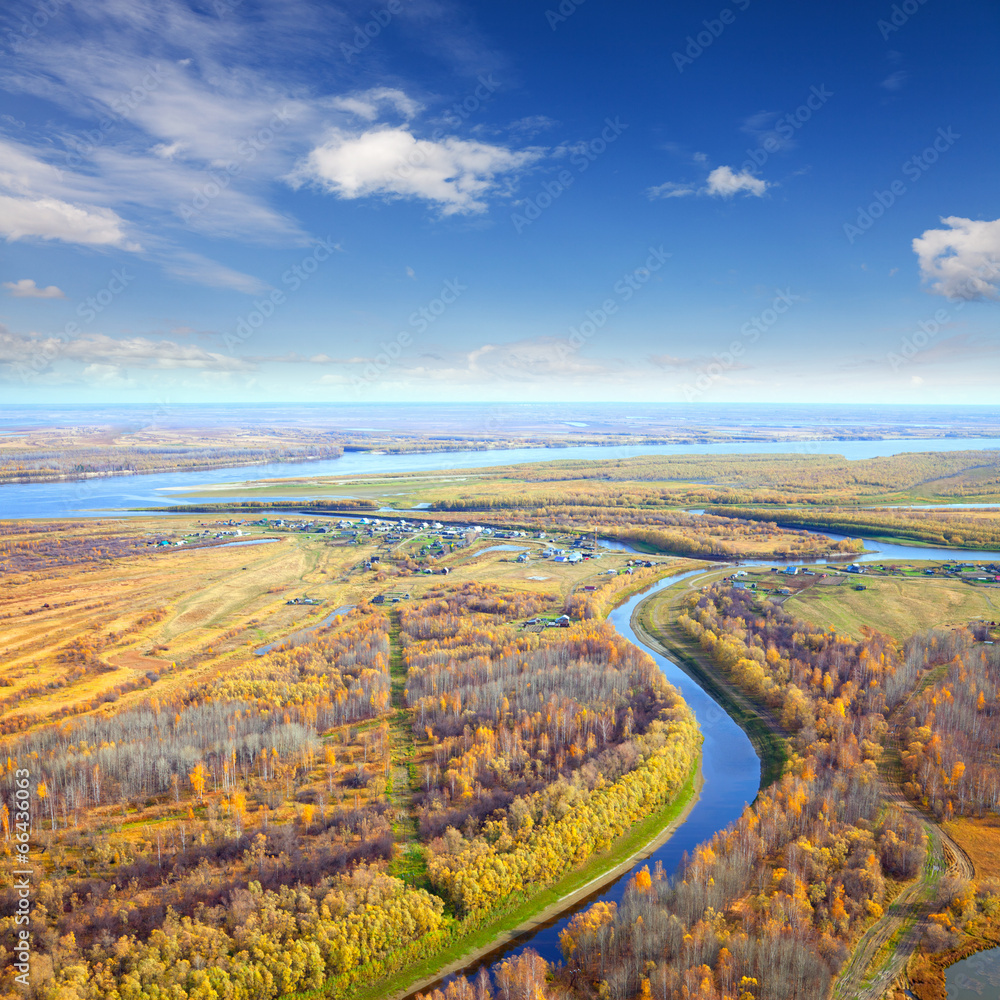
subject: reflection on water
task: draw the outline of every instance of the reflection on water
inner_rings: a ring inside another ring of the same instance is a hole
[[[255,545],[270,543],[281,540],[277,538],[258,538],[239,541],[228,542],[221,545],[211,546],[215,548],[226,547],[233,547]]]

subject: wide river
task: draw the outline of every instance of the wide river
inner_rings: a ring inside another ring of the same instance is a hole
[[[199,487],[271,478],[454,471],[520,463],[576,459],[621,458],[646,454],[840,454],[852,460],[912,452],[1000,448],[1000,439],[916,439],[912,440],[729,444],[462,451],[399,455],[348,453],[341,459],[162,474],[110,477],[73,482],[0,486],[0,518],[50,518],[142,514],[142,510],[177,502],[198,502],[193,498],[174,499],[176,492],[197,492]],[[647,648],[666,676],[693,709],[704,737],[702,768],[704,785],[698,802],[668,842],[608,888],[579,903],[564,914],[462,970],[473,975],[482,964],[490,964],[529,945],[551,962],[561,959],[558,935],[573,914],[600,899],[619,901],[635,868],[660,862],[669,873],[675,871],[683,855],[735,820],[758,792],[761,772],[759,759],[745,733],[701,687],[669,659]],[[930,559],[999,560],[1000,553],[901,546],[867,540],[868,560]],[[612,612],[609,620],[625,638],[642,646],[631,626],[632,612],[644,598],[693,574],[666,579]],[[247,490],[246,499],[254,499],[254,491]]]
[[[189,498],[174,498],[176,492],[197,491],[199,487],[273,478],[430,472],[443,473],[460,469],[478,469],[513,464],[578,459],[616,459],[640,455],[721,454],[838,454],[852,460],[880,457],[907,452],[1000,449],[1000,439],[943,438],[898,440],[737,443],[612,447],[577,447],[476,451],[451,451],[421,454],[348,453],[337,459],[170,473],[92,478],[82,481],[0,485],[0,518],[52,518],[72,516],[99,516],[135,508],[149,508],[172,503],[198,502]],[[254,491],[248,490],[246,499],[255,499]]]

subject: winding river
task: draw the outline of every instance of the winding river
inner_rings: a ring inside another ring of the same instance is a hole
[[[704,737],[702,762],[703,788],[696,804],[671,838],[651,855],[606,887],[534,930],[520,936],[466,967],[460,974],[473,976],[483,964],[488,966],[529,946],[551,962],[562,960],[558,935],[574,914],[600,900],[620,902],[628,881],[637,869],[661,863],[667,872],[675,872],[683,855],[738,818],[746,804],[754,800],[760,786],[761,762],[747,735],[703,689],[671,660],[643,644],[632,628],[631,617],[640,603],[648,597],[703,571],[697,570],[665,579],[622,605],[609,615],[609,620],[621,635],[647,651],[694,712]],[[422,992],[433,988],[451,976],[423,988]]]

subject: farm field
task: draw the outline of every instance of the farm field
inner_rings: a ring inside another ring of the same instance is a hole
[[[869,572],[860,577],[849,575],[836,577],[837,583],[818,580],[804,589],[798,589],[784,603],[785,610],[818,626],[861,637],[863,628],[876,629],[901,641],[916,632],[931,628],[968,627],[972,622],[1000,620],[1000,587],[973,586],[958,580],[927,578],[920,576],[880,576]],[[768,582],[777,587],[792,584],[778,577],[762,578],[762,582]],[[865,591],[856,590],[855,586],[865,586]]]
[[[32,526],[20,521],[0,526],[0,565],[7,570],[0,583],[4,627],[0,648],[0,704],[6,707],[0,725],[20,727],[50,715],[68,717],[81,705],[94,705],[124,686],[139,691],[119,693],[123,704],[149,696],[146,674],[157,671],[154,693],[169,695],[197,676],[209,676],[218,665],[246,656],[248,650],[317,623],[337,607],[361,604],[392,585],[388,570],[362,571],[365,561],[387,547],[373,539],[356,545],[297,529],[306,519],[291,519],[288,530],[244,524],[240,530],[217,518],[199,517]],[[576,589],[624,566],[629,557],[611,552],[594,562],[516,564],[513,551],[481,552],[492,546],[487,541],[434,561],[441,569],[447,564],[453,581],[509,585],[531,593],[555,592],[557,607]],[[404,589],[418,597],[434,580],[420,575],[408,578]],[[426,536],[419,535],[395,548],[401,557],[422,547]],[[236,530],[245,535],[203,540],[197,534]],[[513,548],[542,551],[539,542],[527,541]],[[289,605],[291,599],[313,598],[319,605]],[[96,657],[104,662],[98,667],[86,662]],[[265,537],[267,544],[244,544]]]

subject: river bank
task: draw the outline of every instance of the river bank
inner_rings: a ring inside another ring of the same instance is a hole
[[[566,875],[556,884],[540,891],[444,952],[434,960],[428,960],[371,988],[354,994],[352,1000],[409,1000],[419,993],[434,989],[450,976],[457,974],[473,974],[481,965],[489,965],[510,947],[521,944],[536,931],[547,926],[569,908],[576,909],[587,903],[603,889],[631,871],[669,840],[694,809],[704,784],[699,755],[685,784],[672,802],[636,826],[616,844],[612,852],[594,856],[579,869]],[[615,861],[622,851],[630,852],[625,860]],[[423,973],[423,965],[435,965],[434,971]],[[452,950],[461,952],[457,957],[449,959]],[[396,981],[407,980],[405,985],[397,986]]]

